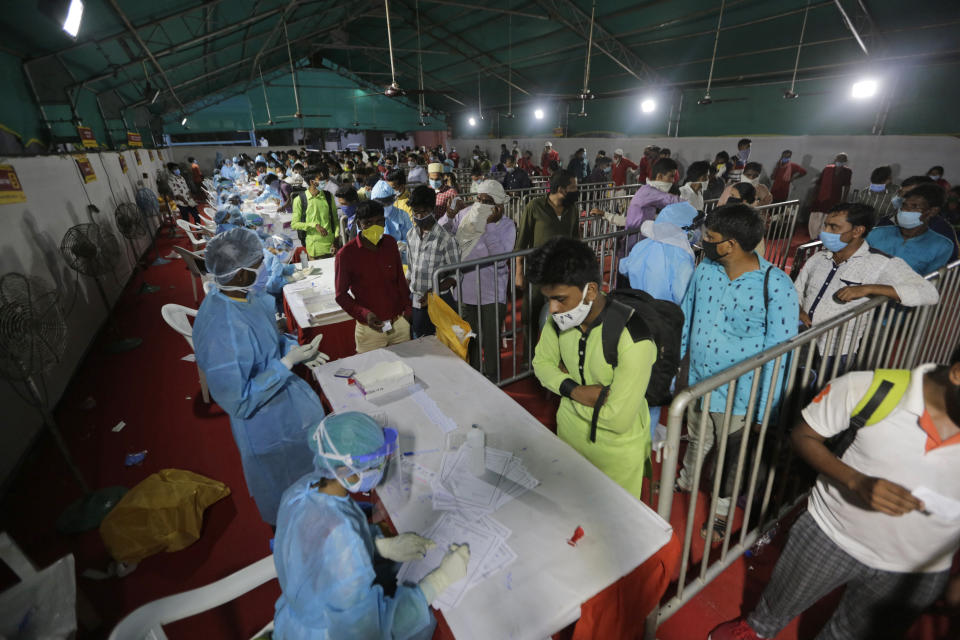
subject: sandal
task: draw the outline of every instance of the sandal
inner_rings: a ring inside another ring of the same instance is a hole
[[[715,516],[713,526],[713,535],[711,545],[715,546],[723,542],[727,534],[727,523],[726,519],[719,516]],[[703,539],[707,539],[707,524],[706,522],[701,526],[700,534]]]

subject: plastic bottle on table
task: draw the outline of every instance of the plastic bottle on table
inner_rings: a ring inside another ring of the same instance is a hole
[[[485,435],[482,430],[478,425],[474,424],[467,434],[466,445],[469,449],[469,468],[471,473],[476,476],[482,476],[485,471]]]
[[[308,268],[309,258],[305,251],[300,254],[300,260],[302,269],[305,270]]]

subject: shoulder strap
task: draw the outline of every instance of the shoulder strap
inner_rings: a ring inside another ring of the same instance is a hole
[[[608,297],[606,311],[601,328],[601,343],[605,361],[613,367],[618,366],[618,346],[620,337],[634,311],[632,308],[618,301]]]
[[[763,291],[764,299],[764,307],[765,311],[764,322],[764,331],[766,331],[767,320],[768,316],[769,300],[769,283],[770,273],[773,267],[771,266],[766,270],[764,278],[764,293]]]
[[[875,370],[871,384],[867,392],[854,409],[851,416],[848,428],[836,436],[832,447],[834,455],[840,458],[854,441],[859,430],[865,426],[870,426],[886,418],[899,403],[905,392],[910,380],[910,370]]]
[[[300,203],[301,209],[301,213],[305,221],[307,209],[307,202],[306,193],[307,192],[303,191],[298,194],[298,199]]]
[[[866,394],[854,408],[851,418],[851,426],[856,422],[858,428],[865,426],[871,426],[887,417],[899,403],[905,393],[910,382],[911,374],[910,370],[879,369],[875,371],[871,385]]]
[[[601,390],[596,403],[593,408],[591,423],[590,440],[591,443],[595,443],[598,426],[599,414],[605,402],[610,390],[610,386],[604,386]]]

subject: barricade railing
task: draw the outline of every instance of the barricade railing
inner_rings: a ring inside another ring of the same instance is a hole
[[[938,304],[907,309],[884,297],[875,297],[795,336],[679,392],[668,409],[667,438],[659,484],[658,513],[671,522],[683,424],[699,434],[716,433],[714,470],[705,493],[700,491],[708,449],[689,445],[684,457],[685,479],[689,484],[689,502],[685,508],[682,557],[675,593],[663,601],[648,620],[646,638],[655,638],[655,629],[735,561],[773,523],[806,497],[814,475],[795,465],[788,436],[802,408],[831,380],[849,371],[883,368],[913,368],[924,362],[945,363],[960,339],[960,261],[955,262],[925,277],[940,291]],[[698,561],[693,552],[695,520],[700,500],[708,500],[704,549]],[[734,416],[734,402],[737,386],[750,387],[744,415]],[[718,552],[713,546],[715,521],[719,517],[728,524]],[[718,393],[726,399],[710,403]],[[702,436],[690,441],[703,442]]]
[[[789,274],[793,280],[796,280],[797,276],[809,258],[816,253],[824,249],[821,241],[817,240],[800,245],[797,249]]]
[[[890,191],[874,192],[867,189],[860,190],[856,189],[849,192],[849,202],[857,202],[869,205],[873,207],[877,215],[878,219],[889,218],[896,214],[896,210],[892,204],[892,198],[896,196],[897,191]]]
[[[533,374],[532,359],[536,339],[545,319],[547,306],[536,287],[530,284],[527,275],[527,258],[536,249],[525,249],[439,267],[433,274],[433,291],[440,291],[440,282],[450,276],[456,279],[457,285],[454,290],[456,312],[469,323],[476,337],[471,339],[469,363],[501,387]],[[602,288],[608,291],[615,286],[619,257],[623,254],[627,243],[639,239],[639,230],[620,229],[616,232],[583,239],[596,252],[602,268]],[[501,356],[501,348],[509,346],[510,354],[506,361]]]

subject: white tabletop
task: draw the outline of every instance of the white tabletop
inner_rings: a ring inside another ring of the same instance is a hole
[[[309,261],[309,267],[321,269],[321,273],[315,276],[310,276],[300,281],[288,284],[283,287],[283,293],[296,322],[303,329],[353,320],[335,301],[335,257]]]
[[[361,371],[380,361],[400,358],[414,370],[418,382],[443,413],[459,424],[455,435],[465,433],[474,422],[484,429],[487,445],[512,452],[541,483],[497,511],[494,517],[513,531],[507,542],[518,555],[518,560],[469,591],[457,607],[443,613],[456,638],[545,638],[579,618],[579,605],[640,565],[665,545],[672,535],[669,524],[615,483],[535,419],[516,402],[432,337],[341,359],[319,368],[314,374],[335,411],[355,410],[386,414],[389,424],[400,432],[400,451],[421,451],[443,447],[447,439],[409,395],[396,393],[382,400],[366,401],[356,387],[333,375],[341,367]],[[408,492],[392,472],[377,491],[398,531],[425,531],[443,512],[433,512],[429,485],[413,481]],[[411,456],[416,463],[434,470],[439,468],[442,452]],[[566,543],[580,525],[586,534],[575,548]]]

